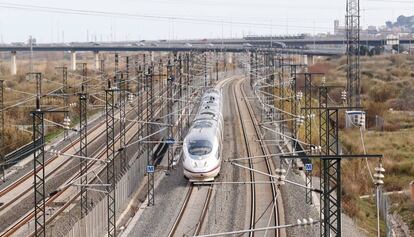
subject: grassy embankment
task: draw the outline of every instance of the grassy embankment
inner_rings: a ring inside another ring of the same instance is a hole
[[[389,191],[407,190],[409,184],[414,178],[414,58],[407,56],[380,56],[362,58],[362,102],[366,112],[368,129],[363,135],[367,152],[373,154],[384,154],[383,163],[386,169],[384,190]],[[343,205],[345,210],[351,217],[355,218],[361,228],[367,231],[368,235],[374,235],[376,229],[374,200],[361,200],[359,196],[373,193],[372,180],[368,173],[366,162],[362,161],[346,161],[342,162],[343,196]],[[321,62],[309,69],[314,72],[325,72],[327,84],[338,84],[345,85],[346,74],[344,69],[345,59],[340,59]],[[391,195],[392,205],[392,210],[397,212],[409,226],[412,234],[414,231],[414,205],[406,195]],[[355,154],[363,154],[363,149],[361,135],[358,129],[340,131],[341,142],[347,152]],[[376,115],[384,119],[384,124],[380,127],[375,127],[375,119]],[[369,161],[371,172],[378,165],[378,161]],[[340,96],[338,91],[336,97]]]

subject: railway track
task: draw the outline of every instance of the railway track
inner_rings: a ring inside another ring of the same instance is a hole
[[[27,223],[29,223],[33,217],[34,213],[34,210],[31,210],[12,225],[5,229],[1,235],[2,236],[9,236],[16,232],[20,228]],[[60,213],[72,203],[75,201],[79,194],[77,194],[70,200],[60,209],[54,214],[49,218],[47,220],[47,224],[51,221],[57,216],[56,213]],[[102,158],[105,154],[105,147],[102,143],[95,151],[91,156],[96,156]],[[66,189],[61,190],[56,194],[46,200],[46,205],[50,204],[64,193],[69,187],[64,188]],[[133,129],[137,122],[128,123],[127,131]],[[100,136],[106,132],[103,128],[103,131],[99,133],[99,135],[93,138],[93,142],[100,137]],[[28,180],[33,175],[33,171],[25,176],[23,177]],[[74,147],[78,144],[75,142],[68,146],[68,151],[72,147]],[[74,175],[68,180],[73,180],[77,178],[78,175]],[[57,172],[63,166],[59,166],[59,167],[55,169],[53,173]],[[95,127],[94,131],[104,125],[100,124]],[[32,186],[25,191],[26,194],[32,190]],[[127,114],[128,115],[134,111],[134,109],[130,109]],[[95,163],[95,161],[89,163],[89,166],[93,166]],[[71,161],[71,159],[67,159],[64,163]],[[119,140],[119,134],[118,134],[116,140]],[[137,127],[134,131],[138,131]],[[99,173],[103,173],[102,169]],[[18,183],[24,182],[23,180]],[[143,111],[143,112],[145,116],[145,111]],[[17,201],[17,198],[13,201]],[[132,139],[135,135],[130,138]]]
[[[261,171],[272,175],[274,169],[273,164],[268,156],[270,153],[265,145],[261,140],[261,135],[259,125],[252,108],[249,102],[243,98],[248,98],[244,90],[243,83],[244,80],[239,80],[233,88],[234,99],[236,103],[236,108],[238,112],[247,154],[248,157],[253,157],[258,156],[258,158],[253,158],[248,160],[248,164],[249,168]],[[273,178],[256,173],[253,171],[249,170],[250,186],[250,214],[249,227],[250,229],[261,228],[275,225],[276,226],[280,224],[279,210],[279,206],[277,198],[277,187]],[[280,233],[279,230],[272,230],[265,234],[279,237]],[[255,184],[255,182],[259,182],[268,180],[269,184]],[[255,236],[255,232],[249,232],[249,236]]]
[[[199,235],[207,213],[211,199],[213,189],[211,185],[195,186],[192,184],[190,184],[182,206],[180,210],[179,214],[174,223],[167,237],[180,236],[192,236]]]
[[[168,234],[168,237],[179,236],[192,236],[199,235],[201,232],[205,218],[209,208],[213,193],[213,185],[202,185],[194,186],[194,184],[190,183],[183,203],[177,217],[174,222],[173,225]],[[235,77],[230,77],[226,79],[219,82],[216,86],[218,88],[222,88],[226,84],[233,80]]]

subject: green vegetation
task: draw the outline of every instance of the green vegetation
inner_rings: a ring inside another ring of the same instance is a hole
[[[414,220],[413,216],[414,210],[414,204],[409,198],[409,197],[402,195],[392,195],[391,198],[392,199],[394,204],[391,208],[392,212],[397,212],[403,219],[409,227],[411,231],[411,235],[413,233],[414,225]]]
[[[358,199],[356,200],[358,208],[356,212],[356,221],[358,226],[366,233],[370,234],[370,236],[378,236],[376,235],[377,229],[377,222],[376,205],[375,200],[374,198],[370,198],[368,199],[363,199],[365,200]],[[386,226],[384,221],[381,221],[380,224],[381,232],[381,236],[386,236]]]

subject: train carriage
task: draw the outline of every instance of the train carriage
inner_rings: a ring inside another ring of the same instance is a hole
[[[212,181],[219,174],[221,166],[222,145],[223,135],[223,123],[222,108],[221,93],[218,89],[207,90],[202,97],[199,110],[188,133],[183,142],[183,158],[184,176],[192,182],[197,181]]]

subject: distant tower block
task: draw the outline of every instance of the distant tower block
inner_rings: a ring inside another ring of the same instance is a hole
[[[76,51],[71,51],[71,68],[69,68],[73,71],[76,71],[77,67],[76,66],[77,62],[76,57]]]
[[[11,67],[10,69],[11,75],[15,75],[17,74],[17,70],[16,55],[16,51],[12,51],[11,54]]]
[[[98,71],[100,70],[100,61],[99,52],[97,51],[95,51],[94,54],[95,70]]]

